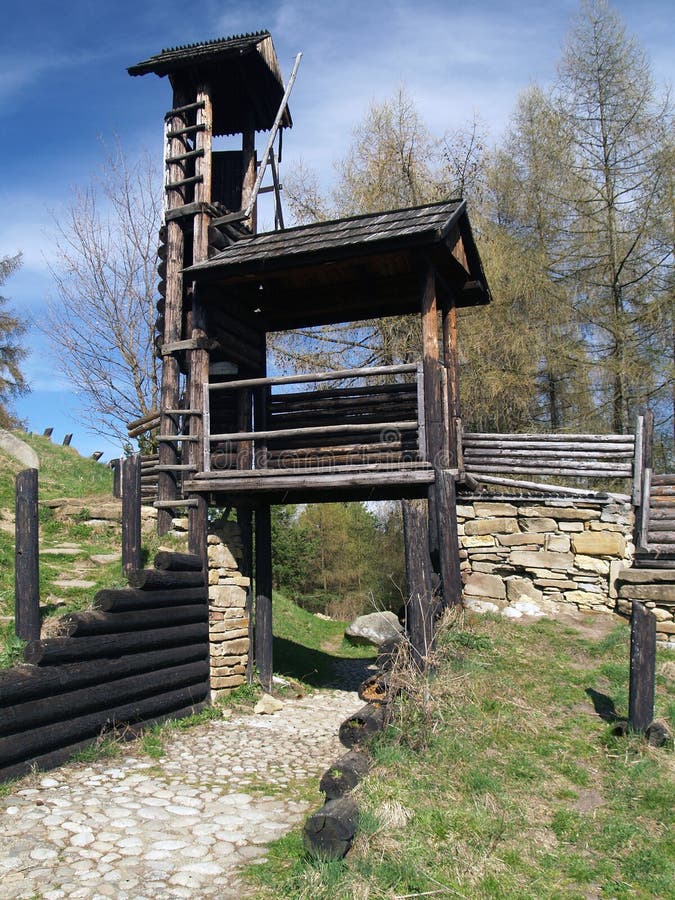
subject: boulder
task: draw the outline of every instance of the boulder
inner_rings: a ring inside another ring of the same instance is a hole
[[[403,633],[403,629],[395,613],[388,611],[377,612],[357,617],[346,629],[345,634],[353,643],[370,643],[380,646],[392,640],[400,640]]]
[[[269,715],[282,710],[284,705],[283,702],[269,694],[265,693],[256,704],[253,710],[255,714],[264,715]]]

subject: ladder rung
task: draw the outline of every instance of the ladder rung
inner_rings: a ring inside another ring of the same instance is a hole
[[[174,156],[167,157],[165,161],[166,165],[177,163],[204,156],[204,149],[198,149]]]
[[[166,222],[177,220],[186,216],[190,216],[201,213],[205,213],[214,216],[218,214],[218,210],[209,203],[201,202],[194,202],[189,204],[185,204],[166,210],[164,216]]]
[[[203,181],[203,175],[197,175],[178,180],[180,181],[170,182],[165,185],[165,190],[167,191],[174,190],[181,187],[191,184],[199,183]]]
[[[204,101],[198,101],[169,110],[165,115],[165,121],[175,116],[198,109],[202,109],[206,106]]]
[[[181,129],[177,129],[166,133],[166,138],[171,139],[184,136],[184,135],[193,134],[200,131],[204,131],[206,127],[204,123],[196,125],[187,126]]]
[[[153,506],[158,509],[185,507],[194,507],[198,505],[198,499],[183,499],[179,500],[154,501]]]
[[[186,435],[158,435],[156,440],[162,442],[172,442],[176,441],[187,442],[195,442],[198,440],[198,436]]]
[[[202,410],[194,409],[166,409],[162,411],[168,415],[202,415]]]

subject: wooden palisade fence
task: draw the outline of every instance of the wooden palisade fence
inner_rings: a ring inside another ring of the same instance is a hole
[[[61,636],[39,640],[39,600],[33,586],[33,565],[28,566],[28,575],[17,578],[16,610],[17,622],[25,623],[24,635],[28,640],[24,653],[25,664],[0,673],[0,780],[19,776],[35,765],[45,768],[60,764],[107,732],[124,729],[123,736],[133,736],[138,728],[169,717],[179,717],[192,713],[207,701],[209,692],[208,591],[202,558],[189,554],[159,552],[152,569],[139,569],[134,565],[140,561],[140,531],[136,529],[139,501],[139,459],[132,459],[123,465],[124,505],[123,563],[130,583],[127,587],[98,591],[91,610],[61,617]],[[17,547],[17,559],[37,559],[37,514],[23,512],[27,484],[30,488],[29,511],[37,508],[36,477],[23,472],[17,480]]]

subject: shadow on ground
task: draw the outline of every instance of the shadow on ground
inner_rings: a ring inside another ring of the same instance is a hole
[[[599,692],[592,688],[586,688],[586,693],[592,701],[595,711],[600,718],[607,722],[612,723],[617,722],[619,718],[613,699],[607,695]]]
[[[357,659],[338,657],[322,651],[313,649],[283,638],[275,637],[273,649],[275,672],[290,677],[314,687],[333,688],[355,691],[358,687],[372,672],[369,667],[373,665],[376,651],[373,649],[373,657]]]

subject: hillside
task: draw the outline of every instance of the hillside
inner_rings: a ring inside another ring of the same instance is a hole
[[[112,499],[112,472],[107,466],[79,455],[75,449],[51,443],[47,437],[17,434],[36,451],[40,459],[39,483],[40,509],[40,594],[44,621],[57,612],[62,613],[87,606],[98,588],[121,582],[119,513],[120,503]],[[11,647],[14,589],[14,478],[23,465],[0,451],[0,621],[5,641]],[[55,503],[61,497],[76,501],[67,505]],[[5,653],[4,665],[10,661]]]

